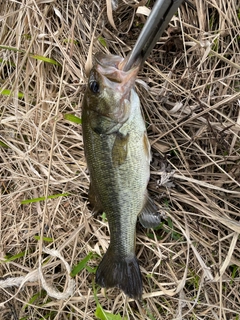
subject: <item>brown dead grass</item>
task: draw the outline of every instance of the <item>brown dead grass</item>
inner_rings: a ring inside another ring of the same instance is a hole
[[[139,76],[149,87],[137,86],[144,111],[153,153],[152,173],[149,190],[167,219],[159,230],[144,230],[139,226],[137,232],[137,254],[140,261],[144,284],[144,298],[142,304],[126,300],[124,294],[115,289],[104,291],[97,287],[97,294],[100,304],[107,311],[134,319],[239,319],[240,309],[240,244],[239,240],[240,226],[240,89],[239,2],[235,0],[193,0],[196,11],[182,4],[178,17],[173,18],[168,34],[164,34],[149,58]],[[10,279],[27,276],[36,270],[44,257],[43,246],[58,250],[71,267],[91,252],[103,255],[109,243],[107,224],[99,217],[93,217],[87,205],[87,196],[89,182],[83,150],[81,127],[66,120],[63,115],[71,113],[81,117],[81,103],[86,82],[85,66],[91,44],[93,52],[100,50],[126,56],[136,40],[145,17],[136,13],[136,8],[125,1],[113,16],[117,31],[112,28],[107,19],[105,0],[93,1],[50,1],[39,0],[11,1],[0,1],[0,44],[9,47],[0,49],[0,88],[13,91],[11,96],[0,95],[0,140],[9,147],[0,147],[1,201],[0,256],[1,260],[0,279],[2,286],[8,279],[9,285],[0,290],[0,319],[95,319],[96,303],[93,292],[93,275],[84,269],[75,278],[76,282],[73,295],[63,300],[52,298],[43,290],[39,278],[24,283],[21,288],[11,285]],[[66,270],[56,257],[43,264],[43,273],[48,284],[63,292],[66,288]],[[23,205],[22,200],[68,192],[69,196]],[[61,66],[51,64],[34,58],[31,54],[57,59]],[[8,263],[4,262],[4,257],[8,254],[14,255],[26,251],[25,255]],[[53,238],[53,243],[42,242],[35,239],[36,234]],[[91,268],[97,266],[101,258],[95,254],[88,264]],[[100,35],[106,40],[107,48],[103,47],[97,39]],[[25,98],[18,98],[18,92],[22,92]],[[38,299],[32,299],[38,293]]]

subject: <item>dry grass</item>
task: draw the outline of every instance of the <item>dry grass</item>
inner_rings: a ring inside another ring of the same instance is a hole
[[[100,217],[94,217],[86,204],[89,182],[83,150],[81,126],[65,119],[65,114],[74,114],[81,118],[81,103],[86,83],[85,66],[91,42],[93,52],[106,50],[98,39],[99,35],[104,38],[111,53],[125,56],[132,47],[139,33],[144,17],[136,15],[134,6],[123,4],[113,16],[118,32],[109,25],[106,13],[106,1],[42,0],[0,1],[0,46],[0,68],[0,88],[6,90],[0,96],[1,226],[0,230],[1,286],[6,285],[0,291],[0,319],[95,319],[96,301],[94,294],[93,273],[85,268],[75,277],[76,282],[73,294],[61,300],[52,297],[43,290],[37,268],[44,258],[43,273],[49,285],[61,291],[66,290],[67,272],[60,260],[44,253],[44,247],[58,250],[71,268],[92,252],[88,265],[92,268],[96,267],[107,247],[109,239],[107,223]],[[97,287],[96,292],[100,304],[107,311],[132,319],[240,319],[240,243],[239,239],[240,223],[240,55],[239,36],[240,32],[239,5],[237,0],[193,0],[196,12],[184,4],[170,26],[179,28],[164,35],[153,51],[139,76],[148,86],[148,90],[141,85],[137,87],[144,111],[153,153],[152,173],[149,190],[167,217],[159,230],[145,230],[138,226],[137,235],[137,251],[144,280],[144,298],[142,304],[127,300],[116,288],[104,291]],[[65,193],[70,195],[22,205],[22,200]],[[12,285],[11,280],[33,275],[21,287]],[[54,242],[40,242],[36,236],[50,237]],[[58,61],[60,65],[42,61],[42,56]],[[174,184],[164,181],[167,172]],[[12,260],[5,261],[6,254],[13,256]]]

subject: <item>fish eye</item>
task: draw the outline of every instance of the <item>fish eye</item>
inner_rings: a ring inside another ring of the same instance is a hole
[[[97,81],[94,80],[90,82],[89,85],[90,90],[94,93],[99,93],[100,89],[99,84]]]

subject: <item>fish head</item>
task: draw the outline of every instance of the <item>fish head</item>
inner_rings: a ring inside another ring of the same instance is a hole
[[[85,106],[88,110],[89,120],[95,123],[97,120],[99,128],[99,122],[103,120],[107,127],[116,124],[123,124],[129,118],[131,105],[131,90],[134,86],[139,68],[139,66],[136,66],[128,71],[122,71],[126,60],[119,56],[113,55],[109,55],[101,53],[96,53],[92,70],[90,72],[87,88],[85,95]]]

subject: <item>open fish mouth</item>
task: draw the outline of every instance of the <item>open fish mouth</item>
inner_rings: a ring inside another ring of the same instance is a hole
[[[128,119],[131,107],[130,98],[131,100],[131,91],[134,87],[136,78],[139,70],[138,66],[134,67],[128,71],[121,70],[126,62],[126,60],[119,56],[111,55],[107,55],[99,52],[95,54],[94,64],[90,73],[88,86],[89,96],[92,102],[89,106],[89,110],[93,111],[100,116],[102,116],[110,119],[117,123],[123,123]],[[98,123],[101,119],[96,119],[97,115],[91,118]]]
[[[121,84],[121,87],[125,87],[127,86],[131,89],[134,84],[139,70],[140,64],[135,65],[135,66],[128,71],[124,71],[124,67],[127,62],[127,58],[123,58],[119,56],[111,55],[106,55],[100,52],[99,52],[95,54],[95,64],[96,70],[103,80],[106,78],[110,81]]]

